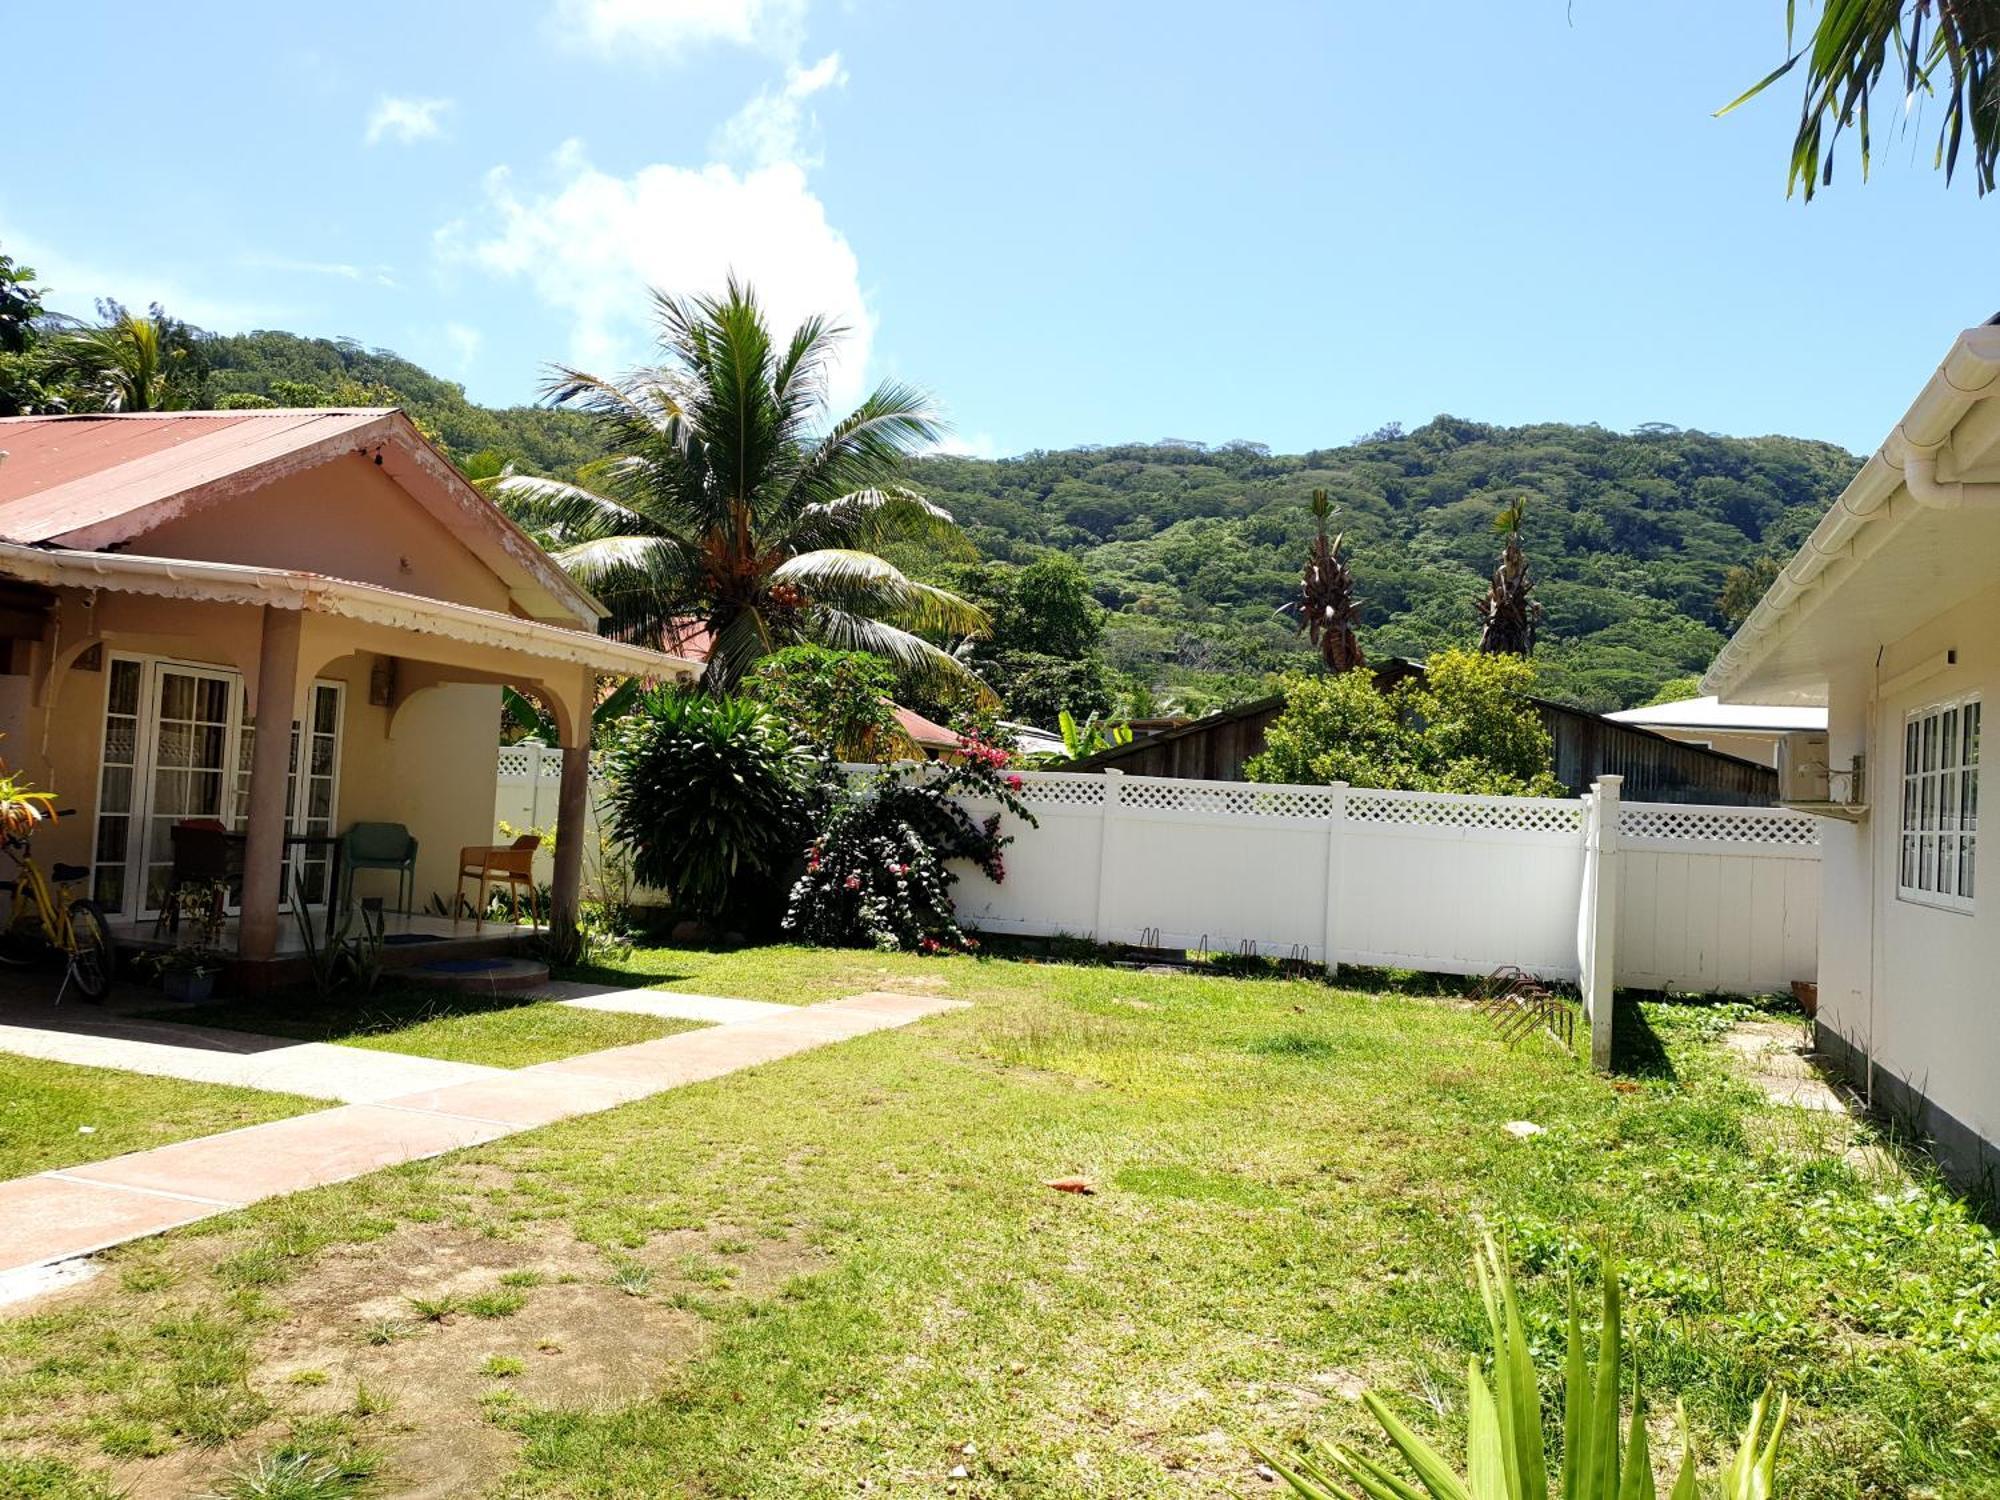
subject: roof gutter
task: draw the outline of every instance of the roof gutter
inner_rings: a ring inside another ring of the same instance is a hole
[[[1886,541],[1890,532],[1918,510],[2000,507],[2000,482],[1940,477],[1941,463],[1961,422],[1980,402],[2000,392],[2000,327],[1984,325],[1963,332],[1899,423],[1851,481],[1703,676],[1702,691],[1726,699],[1780,640],[1809,594],[1819,598],[1836,586]],[[1914,505],[1898,507],[1891,503],[1899,490],[1908,494]]]

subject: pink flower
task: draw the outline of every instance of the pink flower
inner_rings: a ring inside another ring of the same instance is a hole
[[[859,890],[861,886],[860,876],[851,873],[843,882],[843,888],[851,892]]]
[[[1010,789],[1020,791],[1025,785],[1024,778],[1018,774],[1012,774],[1005,779]]]

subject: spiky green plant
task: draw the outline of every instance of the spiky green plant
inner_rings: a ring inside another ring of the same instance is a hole
[[[1474,1263],[1495,1349],[1490,1380],[1476,1357],[1468,1362],[1468,1431],[1464,1477],[1371,1391],[1361,1397],[1417,1479],[1415,1486],[1383,1464],[1344,1444],[1318,1445],[1303,1456],[1259,1455],[1303,1500],[1550,1500],[1540,1396],[1528,1341],[1509,1269],[1489,1236]],[[1623,1345],[1617,1267],[1608,1256],[1602,1265],[1602,1314],[1593,1370],[1574,1290],[1569,1302],[1559,1494],[1562,1500],[1657,1500],[1643,1401],[1635,1386],[1625,1440],[1620,1440],[1620,1392]],[[1712,1488],[1701,1487],[1684,1409],[1678,1411],[1682,1460],[1667,1500],[1774,1500],[1776,1452],[1788,1417],[1787,1401],[1780,1396],[1773,1416],[1769,1389],[1757,1400],[1737,1452]]]

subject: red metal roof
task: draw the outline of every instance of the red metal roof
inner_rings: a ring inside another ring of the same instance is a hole
[[[388,410],[317,409],[0,418],[0,538],[34,544],[70,537],[176,495],[269,463],[348,432],[380,422]]]
[[[894,715],[905,733],[919,746],[950,751],[958,750],[963,742],[959,734],[907,708],[891,704]]]

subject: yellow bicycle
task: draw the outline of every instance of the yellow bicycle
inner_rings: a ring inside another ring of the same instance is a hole
[[[35,963],[54,955],[62,955],[67,969],[57,996],[58,1004],[72,982],[86,999],[100,999],[108,989],[115,970],[115,948],[103,913],[91,899],[71,895],[67,888],[88,877],[89,867],[56,863],[45,873],[32,856],[28,833],[16,831],[0,836],[0,849],[15,863],[15,879],[0,881],[0,891],[11,892],[14,898],[8,919],[0,929],[0,963],[19,965]]]

